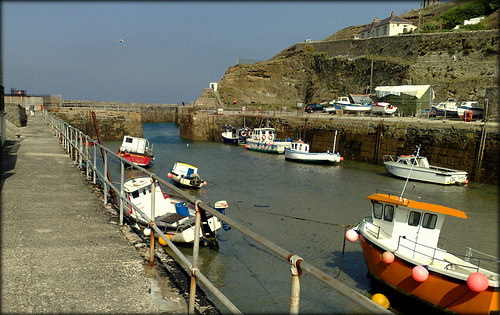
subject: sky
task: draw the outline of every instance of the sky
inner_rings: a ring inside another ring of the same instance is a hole
[[[177,104],[194,102],[212,81],[219,82],[229,68],[237,64],[239,58],[265,61],[304,39],[324,40],[339,30],[350,26],[368,24],[376,17],[382,19],[390,16],[392,10],[397,16],[420,7],[421,1],[181,1],[113,1],[109,2],[51,1],[1,1],[1,76],[6,94],[10,93],[11,89],[26,90],[28,95],[60,94],[63,99],[139,103],[154,103]]]

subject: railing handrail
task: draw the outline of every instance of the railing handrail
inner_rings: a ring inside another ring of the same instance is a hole
[[[184,264],[189,267],[192,276],[199,280],[231,311],[236,314],[241,313],[197,268],[197,255],[193,255],[194,264],[190,262],[156,225],[154,221],[149,218],[126,198],[123,193],[123,169],[126,164],[164,185],[202,209],[230,225],[230,226],[264,246],[296,267],[308,272],[316,278],[363,307],[375,313],[392,313],[358,292],[345,285],[302,259],[277,245],[216,210],[162,178],[144,168],[133,164],[97,142],[90,137],[71,125],[55,117],[44,109],[43,115],[46,120],[55,130],[62,144],[71,155],[78,156],[80,168],[85,157],[87,169],[92,168],[94,183],[98,179],[104,182],[104,203],[107,204],[107,186],[119,196],[120,216],[120,224],[122,224],[123,214],[123,201],[134,208],[140,214],[149,219],[150,225],[153,229],[167,244]],[[106,171],[108,155],[119,160],[122,168],[121,188],[119,189],[106,177]],[[103,151],[105,156],[104,166],[105,170],[101,174],[96,167],[97,147]],[[94,160],[90,159],[84,152],[83,140],[94,143]],[[194,297],[190,296],[190,314],[194,305]],[[296,309],[291,306],[291,311]]]

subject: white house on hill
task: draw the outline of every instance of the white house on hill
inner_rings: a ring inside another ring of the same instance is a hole
[[[379,21],[376,17],[371,24],[361,31],[359,38],[364,39],[373,37],[388,36],[394,36],[402,34],[406,34],[411,32],[417,28],[411,22],[400,17],[395,15],[393,10],[390,17],[380,20]]]

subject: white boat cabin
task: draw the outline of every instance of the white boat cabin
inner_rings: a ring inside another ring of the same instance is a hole
[[[293,141],[291,144],[291,150],[294,150],[304,152],[309,152],[309,144],[305,143],[301,141]]]
[[[392,248],[413,258],[423,257],[427,259],[437,258],[442,260],[446,251],[438,248],[440,232],[446,215],[450,215],[462,218],[466,218],[466,214],[461,211],[446,207],[407,199],[394,195],[388,194],[376,193],[366,197],[372,201],[372,218],[373,226],[368,229],[380,240],[388,244]]]
[[[135,153],[144,154],[148,151],[150,150],[149,142],[147,139],[129,136],[125,135],[122,144],[120,148],[120,151],[125,152],[131,152]]]
[[[427,157],[411,155],[403,155],[398,158],[397,162],[401,164],[410,166],[410,168],[412,164],[414,167],[429,168],[430,168],[430,165],[428,161]]]
[[[271,142],[275,140],[276,138],[276,132],[274,128],[255,128],[254,130],[253,128],[252,138],[255,140],[265,142]]]

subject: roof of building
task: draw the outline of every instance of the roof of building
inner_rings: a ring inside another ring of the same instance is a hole
[[[368,31],[375,28],[376,27],[382,26],[386,24],[395,23],[404,23],[413,25],[413,23],[394,14],[394,10],[391,14],[391,16],[382,20],[378,20],[376,17],[374,20],[371,24],[361,31],[362,32]]]

